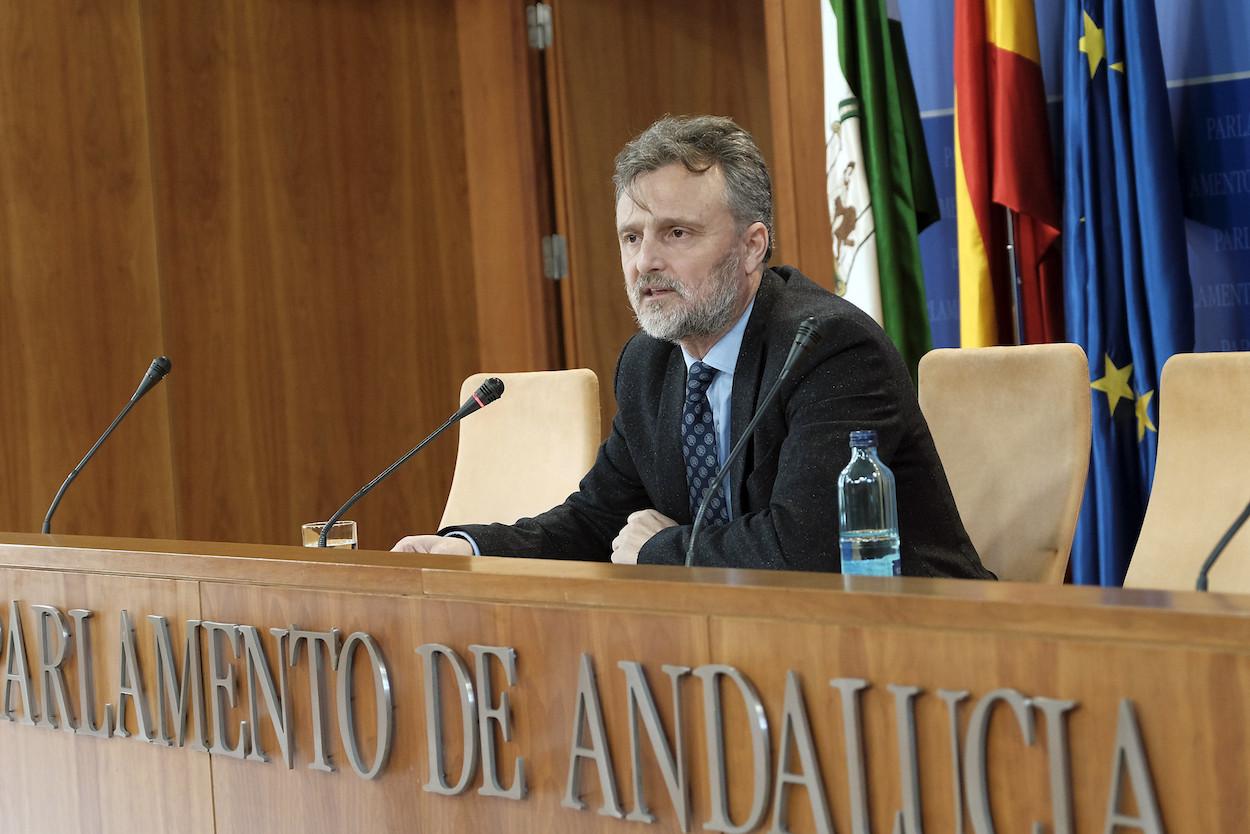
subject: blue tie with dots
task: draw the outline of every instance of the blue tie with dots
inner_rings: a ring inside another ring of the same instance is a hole
[[[706,392],[718,370],[700,362],[695,362],[689,367],[682,421],[682,444],[689,490],[692,518],[696,515],[705,493],[715,476],[718,468],[718,454],[713,415]],[[727,523],[729,519],[722,485],[711,499],[705,514],[704,523],[713,526]]]

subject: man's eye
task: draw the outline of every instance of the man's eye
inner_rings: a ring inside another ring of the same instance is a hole
[[[684,238],[689,234],[683,229],[677,228],[672,231],[672,235],[677,238]]]
[[[622,239],[624,243],[629,244],[635,244],[639,237],[635,234],[630,233],[623,235]]]

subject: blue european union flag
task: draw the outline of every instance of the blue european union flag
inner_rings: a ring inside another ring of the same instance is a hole
[[[1141,526],[1154,471],[1157,444],[1158,386],[1162,365],[1172,353],[1192,351],[1194,338],[1192,292],[1188,269],[1177,161],[1161,56],[1154,0],[1067,0],[1064,47],[1065,193],[1064,240],[1067,337],[1083,346],[1089,358],[1093,404],[1092,459],[1072,555],[1073,581],[1084,584],[1121,585]]]

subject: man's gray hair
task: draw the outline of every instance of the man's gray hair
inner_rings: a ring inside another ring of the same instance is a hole
[[[755,221],[765,223],[770,240],[765,255],[765,263],[771,255],[773,236],[773,207],[770,175],[761,153],[751,135],[726,116],[665,116],[628,142],[616,158],[613,179],[616,201],[627,191],[638,177],[673,163],[681,163],[691,173],[702,173],[714,167],[720,168],[725,181],[728,206],[741,230]]]

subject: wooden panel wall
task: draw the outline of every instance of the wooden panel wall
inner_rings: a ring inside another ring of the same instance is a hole
[[[189,538],[295,542],[300,523],[327,517],[345,498],[446,417],[461,379],[478,368],[477,327],[472,315],[454,315],[458,306],[471,311],[475,300],[467,243],[466,181],[455,34],[431,4],[377,3],[367,5],[274,3],[262,0],[191,4],[168,0],[144,7],[162,276],[172,351],[182,358],[183,380],[174,399],[174,441],[182,535]],[[433,446],[353,514],[374,547],[414,524],[430,527],[437,519],[454,455],[454,443]]]
[[[760,3],[724,3],[714,0],[617,2],[613,0],[554,0],[554,58],[548,67],[557,126],[554,132],[559,225],[570,240],[570,275],[564,282],[566,355],[571,365],[589,367],[600,376],[605,432],[615,411],[611,381],[622,345],[637,329],[625,292],[614,230],[614,201],[611,179],[614,157],[628,140],[665,113],[728,115],[753,134],[769,162],[772,154],[763,7]]]
[[[14,0],[0,4],[0,528],[35,531],[62,480],[133,392],[153,356],[165,350],[160,318],[142,51],[136,4],[102,0]],[[158,388],[115,434],[79,481],[55,521],[54,529],[65,531],[131,531],[133,535],[168,536],[175,533],[167,392]]]
[[[549,183],[550,175],[545,122],[541,98],[542,68],[541,54],[528,45],[524,0],[456,0],[455,7],[462,83],[465,154],[468,161],[468,206],[474,246],[472,251],[481,371],[494,372],[562,367],[556,336],[559,328],[558,292],[555,283],[541,275],[541,236],[554,232]]]
[[[153,354],[168,352],[175,372],[130,418],[71,492],[56,526],[61,531],[294,543],[300,523],[325,518],[360,485],[435,427],[454,408],[461,378],[480,369],[527,370],[556,366],[551,288],[542,279],[536,227],[539,188],[526,92],[537,68],[523,51],[522,4],[438,0],[310,3],[285,0],[129,0],[123,2],[11,1],[0,7],[0,269],[0,391],[0,529],[35,530],[57,484],[129,395]],[[456,449],[454,432],[418,458],[354,512],[364,545],[379,547],[438,522]]]
[[[785,261],[800,268],[806,275],[832,291],[834,285],[831,226],[826,181],[812,173],[826,171],[825,149],[823,64],[820,4],[826,0],[764,0],[769,90],[774,150],[772,173],[776,208],[777,246]]]

